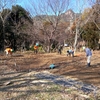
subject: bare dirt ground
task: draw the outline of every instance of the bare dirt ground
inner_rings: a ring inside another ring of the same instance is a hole
[[[92,61],[91,63],[91,67],[86,67],[86,57],[84,52],[79,53],[81,52],[76,53],[75,57],[69,57],[64,54],[60,55],[56,53],[42,54],[35,54],[32,52],[22,52],[24,53],[17,52],[12,55],[12,57],[7,57],[1,54],[0,57],[0,83],[2,87],[2,81],[3,81],[8,79],[6,79],[4,76],[6,75],[11,75],[8,77],[12,77],[14,75],[16,76],[20,72],[29,72],[34,71],[36,72],[47,71],[54,74],[55,75],[60,75],[66,77],[68,77],[79,80],[83,82],[88,84],[92,84],[97,87],[100,88],[100,51],[93,51]],[[56,66],[56,68],[52,69],[49,68],[50,64],[55,64]],[[16,99],[0,99],[1,100],[18,100]],[[2,88],[1,90],[0,88],[1,93],[6,88]],[[9,84],[9,81],[5,81],[7,82],[4,84]],[[28,99],[18,99],[21,100],[28,100]],[[41,100],[39,99],[32,99],[34,100]],[[4,78],[4,80],[3,80],[3,76]],[[29,100],[32,100],[30,98]],[[45,100],[44,98],[43,100]],[[56,100],[55,98],[54,100]],[[62,100],[64,100],[63,98]],[[72,100],[74,100],[73,98]],[[16,75],[15,74],[16,72]],[[21,74],[22,76],[22,73]],[[16,77],[15,78],[16,80]]]
[[[26,71],[30,70],[39,71],[44,70],[48,70],[52,73],[59,75],[63,75],[68,76],[75,78],[76,78],[85,82],[93,84],[97,86],[99,86],[100,84],[100,51],[94,51],[93,54],[92,58],[91,67],[86,67],[86,57],[84,52],[80,53],[76,53],[76,56],[74,57],[69,57],[64,54],[60,55],[56,53],[42,54],[35,54],[32,52],[26,52],[19,54],[21,53],[16,53],[11,57],[6,57],[4,56],[0,57],[5,64],[6,65],[10,68],[14,69],[15,70],[26,70]],[[51,63],[52,65],[52,63],[58,66],[54,69],[51,69],[50,71],[49,67]],[[2,62],[1,64],[3,64]]]

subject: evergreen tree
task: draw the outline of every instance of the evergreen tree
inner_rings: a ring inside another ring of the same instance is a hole
[[[87,23],[83,28],[82,27],[83,33],[81,35],[82,39],[84,39],[89,47],[92,49],[96,49],[96,48],[98,45],[99,37],[99,33],[98,29],[94,23],[92,22]]]

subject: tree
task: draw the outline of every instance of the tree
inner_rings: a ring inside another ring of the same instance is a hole
[[[96,49],[98,45],[99,38],[99,34],[98,29],[94,23],[92,22],[88,22],[83,28],[82,30],[84,30],[82,34],[81,35],[82,39],[84,39],[85,40],[87,45],[92,49]]]
[[[26,30],[28,25],[31,24],[32,24],[31,18],[25,9],[20,6],[16,5],[17,6],[12,6],[12,7],[11,11],[10,9],[5,9],[1,12],[1,16],[4,18],[6,17],[5,21],[4,19],[4,24],[1,18],[0,20],[1,34],[0,33],[1,39],[0,44],[1,48],[6,47],[6,46],[9,47],[13,48],[14,50],[18,49],[16,48],[22,46],[20,45],[25,43],[26,46],[26,42],[27,44],[29,40],[28,37],[29,39],[28,35],[25,30]]]
[[[74,44],[73,43],[74,50],[76,53],[77,43],[78,45],[78,40],[80,37],[81,32],[79,31],[80,29],[82,19],[81,15],[82,17],[82,12],[84,9],[86,4],[87,5],[88,5],[88,1],[83,0],[85,1],[76,0],[76,7],[78,10],[80,14],[80,16],[78,18],[76,14],[75,15],[75,27],[74,25],[75,28],[73,32],[75,33]],[[84,27],[84,24],[83,25]]]
[[[34,12],[35,15],[38,15],[34,18],[33,19],[34,24],[33,27],[37,27],[37,28],[33,30],[33,35],[36,36],[36,34],[40,34],[36,32],[40,32],[39,31],[41,32],[42,31],[45,36],[41,39],[44,40],[45,38],[45,42],[44,44],[48,52],[50,52],[50,49],[52,45],[53,41],[57,40],[58,35],[61,38],[59,34],[61,34],[58,30],[59,22],[60,24],[61,17],[60,15],[65,11],[68,9],[69,1],[70,0],[44,0],[46,1],[40,0],[40,2],[37,7],[37,4],[36,6],[34,2],[30,1],[30,3],[31,3],[34,10],[35,11],[30,11],[33,12]],[[29,8],[28,9],[29,11]],[[37,20],[39,21],[36,21]]]
[[[5,8],[9,7],[8,8],[17,2],[14,2],[17,0],[6,0],[6,1],[4,0],[0,0],[0,18],[2,25],[2,29],[1,36],[2,38],[0,42],[0,46],[1,48],[0,49],[3,50],[4,50],[5,46],[5,21],[6,21],[9,14],[10,14],[10,10]],[[7,12],[5,14],[1,14],[4,12]],[[6,9],[6,10],[5,11],[5,9]]]
[[[87,19],[90,14],[91,14],[92,10],[91,8],[85,8],[83,12],[82,13],[81,17],[81,21],[83,21]]]
[[[99,19],[100,19],[100,13],[99,13],[100,12],[100,2],[98,2],[99,0],[97,0],[96,2],[92,2],[92,7],[90,9],[88,9],[88,11],[85,10],[85,11],[83,12],[83,14],[82,14],[82,19],[85,14],[84,20],[82,20],[82,22],[80,26],[84,27],[85,24],[87,27],[89,27],[88,31],[90,31],[90,32],[87,32],[90,35],[89,33],[91,33],[92,32],[93,35],[92,36],[94,35],[96,35],[93,40],[96,39],[95,41],[96,43],[94,43],[93,42],[91,44],[94,44],[94,47],[91,48],[95,48],[99,44],[97,42],[98,42],[97,36],[100,39],[100,34],[98,35],[99,32],[100,32],[100,20]],[[96,30],[94,30],[94,28],[92,27],[90,28],[89,26],[92,25],[92,26],[95,26],[95,28]],[[84,28],[83,28],[83,30],[81,31],[82,35],[84,31]],[[88,23],[88,25],[86,23]],[[95,24],[93,25],[93,24]],[[88,36],[86,35],[86,36]],[[89,25],[89,26],[88,25]],[[93,28],[93,29],[92,28]],[[85,31],[86,31],[86,30]],[[90,37],[91,37],[91,36]],[[88,37],[87,38],[88,38]]]
[[[100,13],[100,5],[98,1],[98,0],[97,1],[97,2],[94,3],[91,8],[89,8],[85,9],[83,13],[82,14],[81,20],[83,24],[85,24],[90,21],[94,23],[100,31],[100,25],[99,27],[100,20],[99,22],[100,15],[99,11]]]
[[[99,30],[99,27],[95,20],[93,21],[92,19],[95,18],[92,16],[98,15],[100,16],[99,11],[99,10],[96,6],[94,10],[92,9],[88,9],[87,13],[85,10],[83,14],[80,15],[82,16],[79,16],[78,20],[75,21],[76,25],[75,23],[76,27],[75,25],[76,28],[75,33],[76,33],[75,38],[74,47],[76,52],[77,41],[78,43],[77,39],[78,40],[79,37],[80,39],[80,34],[85,30],[81,30],[80,32],[80,28],[87,24],[89,22],[91,22],[91,19],[93,23],[94,22],[94,23],[98,28]],[[93,5],[98,5],[99,8],[100,6],[98,1],[100,0],[93,1],[95,0],[88,0],[90,1],[86,2],[86,4],[91,4],[91,7],[93,7]],[[77,3],[77,7],[79,7],[78,4],[80,5],[78,0]],[[80,6],[81,10],[82,11],[83,6],[82,9]],[[98,16],[96,16],[95,19],[98,19],[96,17]],[[96,13],[93,12],[97,11],[96,12]],[[85,4],[84,3],[84,5],[85,5]],[[84,17],[84,15],[85,15],[85,16]]]
[[[34,16],[32,17],[36,16],[34,17],[36,18],[33,18],[34,25],[33,23],[33,28],[32,28],[33,30],[29,33],[33,33],[33,37],[35,37],[39,42],[40,38],[38,38],[39,34],[39,32],[40,32],[44,33],[45,31],[45,39],[43,36],[41,40],[47,39],[44,41],[46,41],[46,45],[45,46],[49,48],[49,52],[52,44],[50,41],[53,40],[57,40],[59,36],[61,38],[60,36],[61,32],[60,33],[58,26],[59,28],[59,23],[61,23],[61,14],[65,12],[65,10],[66,12],[70,3],[69,0],[47,0],[43,1],[43,0],[42,1],[40,0],[40,2],[41,3],[37,4],[34,2],[30,1],[31,4],[33,9],[30,8],[30,9],[28,8],[29,11],[31,9],[31,11]],[[83,33],[79,31],[81,26],[82,28],[89,20],[93,15],[93,10],[90,15],[89,17],[86,13],[86,17],[84,18],[83,18],[84,20],[83,21],[81,16],[83,10],[84,10],[85,7],[86,9],[86,5],[89,5],[90,1],[95,1],[93,0],[84,1],[86,0],[83,1],[77,0],[73,3],[77,2],[76,3],[76,5],[74,5],[74,9],[75,7],[78,11],[80,15],[80,17],[79,15],[78,18],[76,13],[75,15],[74,23],[75,22],[74,28],[76,28],[72,31],[71,32],[76,35],[75,36],[73,46],[76,52],[77,42],[79,41],[76,41],[80,38],[80,34]],[[43,26],[45,26],[44,22],[49,22],[50,26],[49,24],[46,28]],[[92,5],[91,6],[94,4],[91,2]],[[85,19],[86,18],[87,16],[87,19]],[[46,29],[47,28],[48,26],[48,29]],[[48,42],[48,46],[47,44]]]

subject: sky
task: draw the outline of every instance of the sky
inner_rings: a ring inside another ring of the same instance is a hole
[[[83,11],[83,9],[90,7],[90,3],[89,5],[87,1],[89,0],[69,0],[70,4],[69,2],[69,6],[67,10],[70,9],[72,9],[74,12],[79,13]],[[38,5],[41,0],[17,0],[17,4],[20,5],[27,10],[29,10],[30,14],[32,10],[30,12],[30,8],[33,9],[32,4],[31,6],[32,2],[33,1],[37,7],[37,5]],[[45,3],[43,2],[47,0],[42,0],[43,4]]]

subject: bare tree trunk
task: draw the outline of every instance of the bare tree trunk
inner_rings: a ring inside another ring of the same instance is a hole
[[[81,19],[80,21],[81,17],[81,14],[78,19],[76,16],[76,15],[75,13],[75,18],[76,28],[75,33],[74,46],[74,52],[76,52],[78,40],[79,30],[80,25],[81,21],[80,23]],[[83,8],[84,10],[84,6],[82,6],[84,5],[88,2],[84,1],[83,1],[83,5],[81,5],[81,4],[80,0],[76,0],[76,6],[80,14],[81,13],[82,13]]]
[[[74,52],[76,52],[77,45],[77,41],[79,32],[78,28],[76,28],[75,38],[74,45]]]

